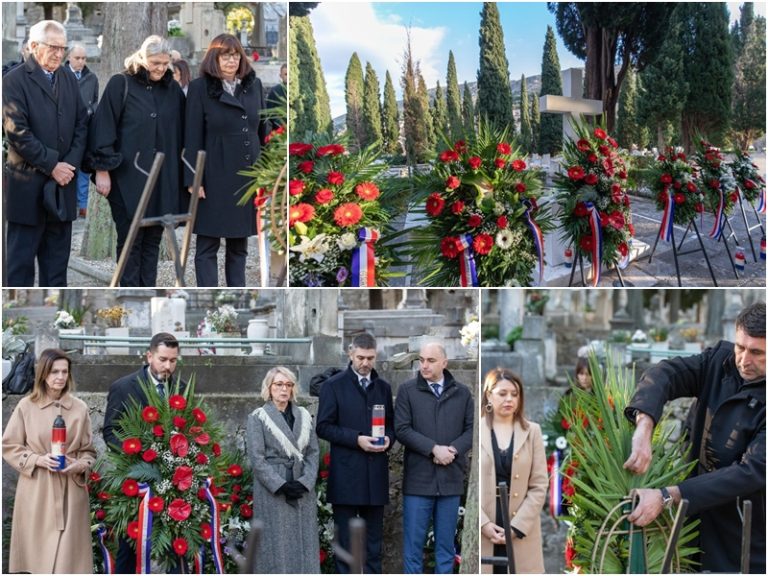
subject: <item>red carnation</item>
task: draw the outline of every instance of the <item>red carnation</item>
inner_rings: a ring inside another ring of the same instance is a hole
[[[136,454],[140,452],[142,447],[140,439],[136,438],[127,438],[122,444],[123,452],[128,455]]]
[[[162,497],[156,496],[149,499],[148,505],[149,509],[154,513],[159,513],[164,509],[165,503]]]
[[[509,155],[511,152],[511,147],[508,143],[502,142],[497,145],[496,149],[499,154],[504,155]]]
[[[189,447],[188,440],[184,434],[178,433],[171,436],[169,443],[171,450],[174,455],[181,457],[186,457],[188,453]]]
[[[456,243],[456,237],[446,237],[441,240],[440,248],[443,256],[447,258],[452,259],[457,257],[459,252]]]
[[[139,525],[138,521],[131,521],[127,526],[126,531],[129,538],[136,539],[139,537]]]
[[[253,511],[251,506],[247,504],[242,504],[240,507],[240,515],[245,519],[250,519],[253,515]]]
[[[508,223],[508,219],[506,215],[501,215],[497,218],[496,222],[497,226],[501,229],[503,229],[507,227]]]
[[[455,189],[459,187],[461,183],[460,179],[457,177],[452,175],[447,178],[445,185],[446,185],[446,189],[451,190]]]
[[[475,228],[481,225],[483,220],[481,216],[477,214],[471,214],[468,219],[467,221],[467,225],[472,228]]]
[[[582,250],[586,252],[591,252],[594,246],[594,240],[593,236],[589,235],[590,236],[585,236],[580,239],[579,243]]]
[[[583,179],[585,175],[583,168],[580,166],[573,166],[569,167],[567,172],[569,179],[576,181]]]
[[[569,430],[571,426],[570,425],[570,424],[564,416],[561,420],[561,427],[565,430]]]
[[[217,457],[221,455],[221,448],[219,444],[215,442],[212,446],[212,450],[213,454]]]
[[[156,451],[151,449],[147,449],[142,455],[142,459],[146,462],[150,463],[154,461],[157,457],[158,455]]]
[[[355,203],[345,203],[337,208],[334,213],[334,220],[336,224],[342,227],[352,226],[358,223],[363,216],[363,212],[360,206]]]
[[[240,465],[234,464],[227,469],[227,473],[231,476],[236,477],[240,477],[242,474],[242,469]]]
[[[345,180],[344,174],[340,172],[334,171],[330,171],[327,175],[327,182],[331,185],[342,185]]]
[[[451,206],[451,212],[456,215],[460,214],[463,210],[465,205],[464,206],[464,202],[460,201],[455,201]]]
[[[323,470],[319,471],[319,473],[320,478],[324,478],[322,479],[328,478],[329,474],[329,471],[327,470]],[[455,257],[456,256],[452,256],[451,258]],[[442,253],[445,255],[445,252]]]
[[[744,182],[745,189],[752,190],[756,188],[756,184],[751,180],[747,178]]]
[[[309,160],[299,163],[297,167],[299,171],[305,174],[311,174],[314,168],[314,162]]]
[[[467,151],[467,149],[466,142],[463,140],[459,140],[455,142],[453,149],[458,153],[463,153]]]
[[[709,182],[709,186],[713,189],[718,190],[720,187],[720,181],[717,179],[711,179]]]
[[[624,228],[625,224],[625,219],[622,213],[618,211],[615,211],[610,214],[609,219],[609,225],[616,229],[620,231]]]
[[[305,186],[305,182],[303,180],[299,180],[293,179],[295,180],[290,180],[289,185],[289,194],[292,196],[298,196],[302,194],[304,190]]]
[[[106,517],[106,513],[104,509],[98,508],[95,513],[95,518],[100,521],[103,521]]]
[[[607,145],[601,145],[597,147],[601,155],[605,156],[609,156],[611,152]]]
[[[345,150],[344,146],[339,144],[331,144],[324,146],[318,147],[317,152],[317,157],[322,157],[327,155],[336,156],[343,154]]]
[[[430,217],[437,217],[441,213],[443,209],[445,204],[444,200],[438,192],[433,192],[428,198],[426,202],[426,211]]]
[[[313,145],[307,143],[296,142],[289,144],[289,154],[296,156],[303,156],[313,150]]]
[[[729,197],[732,203],[733,202],[737,202],[739,198],[738,194],[739,193],[735,191],[730,193]]]
[[[179,395],[172,395],[169,399],[169,403],[170,407],[176,410],[183,410],[186,408],[187,402],[183,396]]]
[[[482,164],[482,160],[479,156],[473,156],[468,159],[468,163],[471,169],[473,170],[477,170]]]
[[[96,472],[91,472],[89,476],[89,480],[93,483],[97,483],[101,480],[101,476]]]
[[[439,156],[439,161],[446,163],[456,161],[458,161],[459,157],[458,153],[453,150],[446,150],[441,152]]]
[[[153,435],[159,437],[165,436],[164,435],[165,431],[161,425],[155,425],[152,430]]]
[[[512,162],[512,167],[514,171],[519,172],[520,172],[526,168],[526,164],[523,160],[517,159]]]
[[[173,550],[175,551],[177,555],[182,556],[187,552],[188,548],[188,544],[186,539],[182,537],[177,537],[179,538],[174,539],[172,543]]]
[[[377,185],[372,182],[364,182],[357,185],[355,191],[360,198],[367,201],[372,201],[377,199],[380,195],[380,191]]]
[[[212,530],[209,524],[205,523],[204,523],[200,525],[200,534],[205,541],[210,541],[212,534]]]
[[[174,472],[172,479],[172,484],[177,487],[178,490],[183,492],[189,489],[192,485],[193,471],[191,467],[187,466],[179,466]]]
[[[610,145],[614,148],[618,148],[618,142],[614,139],[610,137],[607,138],[607,139]]]
[[[332,190],[328,188],[322,188],[316,193],[315,198],[316,202],[321,205],[326,204],[333,200],[334,194]]]
[[[515,188],[516,192],[521,194],[525,193],[527,188],[525,183],[521,182],[520,182],[516,184]]]
[[[203,453],[198,453],[196,456],[196,463],[202,465],[207,464],[208,462],[208,457]]]
[[[473,247],[476,253],[482,255],[488,254],[493,247],[494,243],[493,237],[488,234],[478,234],[473,241]]]
[[[585,184],[589,185],[593,185],[597,184],[598,180],[598,178],[596,174],[590,173],[585,176],[584,179]]]
[[[588,216],[589,212],[588,208],[584,202],[578,202],[575,206],[573,212],[574,216],[579,217],[584,217]]]
[[[635,229],[633,224],[631,223],[629,223],[628,228],[631,236],[634,236],[635,234]]]
[[[602,163],[603,169],[606,173],[609,176],[613,176],[614,172],[614,168],[613,161],[609,158],[605,158]]]
[[[235,504],[240,502],[240,498],[238,494],[233,493],[230,497],[230,501]]]
[[[133,479],[126,479],[122,484],[121,489],[122,493],[126,496],[131,497],[135,497],[139,492],[139,487],[137,481]]]
[[[626,171],[622,170],[618,173],[618,177],[621,179],[627,179],[627,175]]]
[[[202,424],[206,422],[207,421],[207,417],[203,410],[199,408],[195,408],[192,410],[192,414],[194,418],[197,423]]]
[[[195,442],[199,445],[204,446],[209,444],[210,441],[210,437],[208,433],[203,433],[196,436],[195,437]]]
[[[186,419],[179,416],[174,416],[173,419],[173,423],[174,427],[178,428],[183,430],[186,427],[187,423]]]
[[[618,249],[622,257],[626,257],[629,251],[627,244],[623,242],[619,244]]]
[[[679,192],[674,195],[674,200],[677,205],[683,204],[684,203],[686,198],[684,194]]]
[[[102,501],[106,501],[110,499],[111,497],[109,493],[102,491],[97,494],[97,499],[101,500]]]
[[[190,515],[192,511],[192,506],[181,498],[175,498],[168,506],[167,511],[169,516],[174,520],[180,522],[187,519]]]
[[[672,181],[672,176],[669,174],[667,174],[666,173],[661,175],[660,180],[663,184],[670,184]]]
[[[606,132],[603,129],[599,128],[595,128],[593,133],[596,138],[603,140],[605,140],[607,136]]]
[[[506,166],[506,162],[504,159],[498,158],[494,160],[494,164],[497,169],[502,169]]]
[[[700,202],[695,205],[695,209],[697,213],[701,213],[704,212],[704,205]]]
[[[584,139],[579,139],[577,142],[577,149],[580,151],[585,152],[590,151],[591,147],[590,143],[588,140]]]
[[[678,181],[680,180],[675,180],[673,183],[673,187],[675,190],[679,190],[682,186],[682,182]]]
[[[592,164],[593,164],[597,163],[598,159],[598,157],[596,154],[592,153],[590,153],[587,157],[588,162]]]
[[[145,422],[150,423],[156,422],[159,418],[159,413],[156,407],[150,406],[146,406],[142,411],[142,418]]]

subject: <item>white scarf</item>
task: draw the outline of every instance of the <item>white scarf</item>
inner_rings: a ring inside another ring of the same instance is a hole
[[[253,412],[263,424],[268,431],[272,434],[287,456],[303,462],[303,451],[309,443],[311,428],[311,416],[305,408],[301,407],[297,407],[301,427],[297,442],[298,447],[293,444],[290,440],[269,415],[263,407],[260,407]]]

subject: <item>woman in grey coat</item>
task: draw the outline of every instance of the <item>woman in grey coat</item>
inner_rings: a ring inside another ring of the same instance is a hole
[[[254,470],[253,495],[254,514],[264,523],[264,531],[260,543],[260,551],[256,558],[255,573],[320,573],[317,521],[317,501],[314,488],[319,466],[319,451],[317,438],[310,413],[304,408],[296,405],[297,381],[295,375],[288,368],[277,366],[268,372],[262,383],[261,395],[266,404],[250,414],[247,427],[249,452]]]

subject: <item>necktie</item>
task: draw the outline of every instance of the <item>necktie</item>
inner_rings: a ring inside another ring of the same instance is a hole
[[[45,73],[52,87],[53,87],[55,81],[55,77],[53,72],[50,72],[46,71]]]
[[[77,79],[80,80],[81,78],[82,72],[80,71],[76,71],[75,74]]]
[[[365,377],[364,377],[360,379],[360,385],[362,386],[363,390],[367,391],[370,383],[369,379]]]
[[[161,398],[165,398],[165,387],[163,383],[159,381],[156,385],[157,391],[159,395]]]
[[[436,382],[431,384],[430,384],[436,397],[440,398],[441,394],[441,384]]]

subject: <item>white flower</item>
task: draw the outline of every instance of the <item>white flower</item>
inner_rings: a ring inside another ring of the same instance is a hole
[[[561,436],[560,436],[556,439],[555,444],[556,448],[557,448],[561,450],[565,449],[567,446],[567,441],[565,437]]]
[[[337,243],[338,247],[342,250],[350,250],[354,248],[357,244],[357,239],[354,233],[349,232],[343,234],[337,239]]]
[[[55,328],[60,329],[69,329],[77,327],[77,324],[74,318],[70,313],[65,310],[59,310],[57,313],[53,324]]]
[[[473,320],[460,329],[461,342],[463,346],[467,347],[474,344],[477,340],[479,334],[480,328],[480,324],[478,320]]]
[[[502,229],[496,234],[495,241],[496,245],[500,248],[504,250],[509,249],[512,245],[513,238],[512,237],[512,233],[507,229]]]
[[[304,262],[309,259],[313,259],[320,264],[325,257],[325,253],[329,250],[328,242],[328,238],[326,234],[322,233],[311,239],[306,236],[301,236],[301,243],[290,248],[291,251],[300,253],[300,262]]]
[[[631,338],[632,342],[647,342],[647,337],[645,333],[641,330],[637,329],[634,333]]]
[[[493,210],[494,214],[498,216],[499,215],[503,214],[505,212],[505,208],[503,204],[499,202],[495,202]]]

